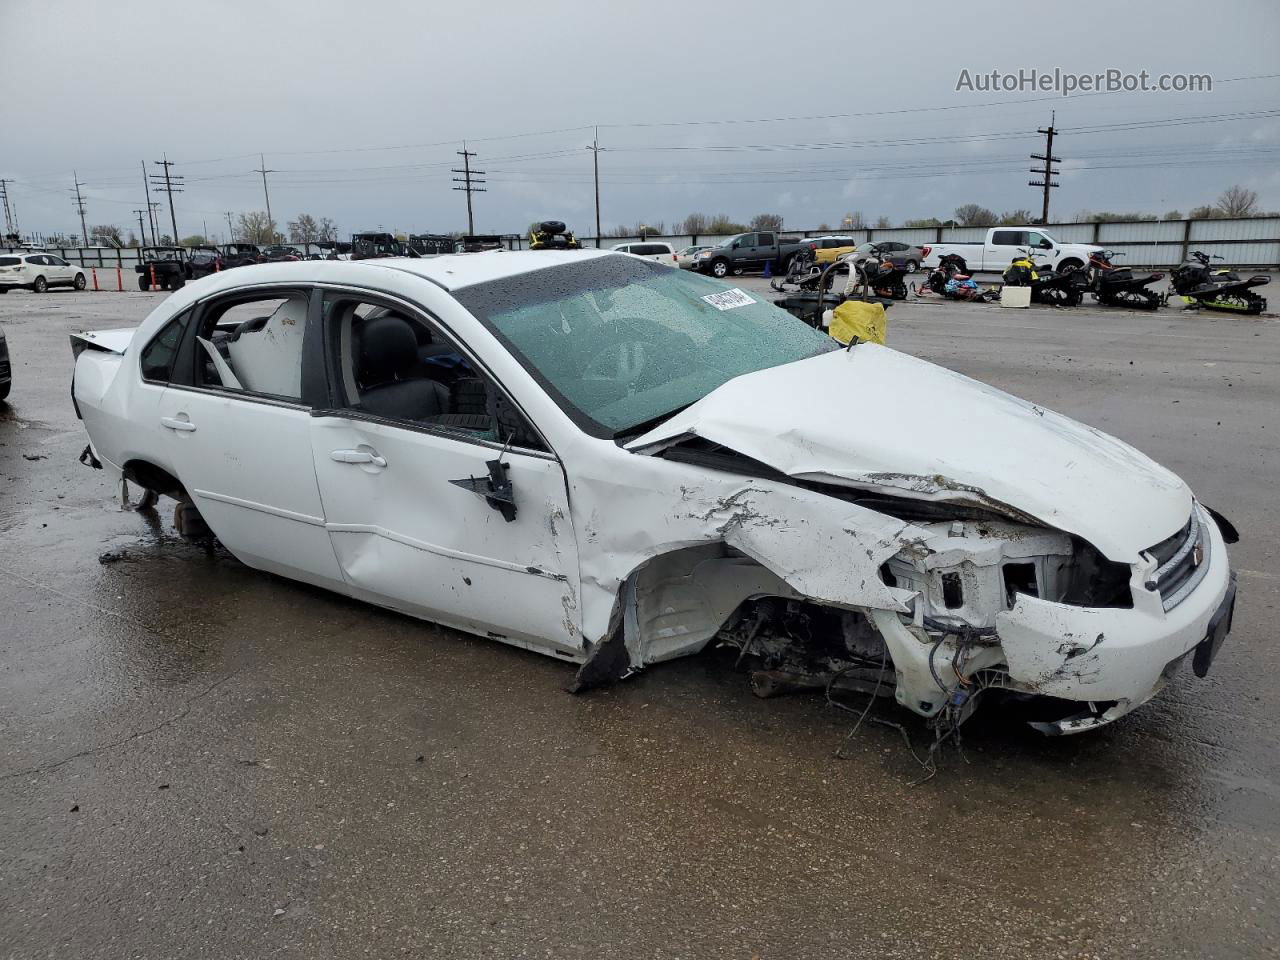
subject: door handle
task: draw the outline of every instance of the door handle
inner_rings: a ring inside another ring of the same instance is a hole
[[[162,417],[160,422],[164,426],[170,429],[181,432],[193,432],[198,428],[187,419],[168,417]]]
[[[362,464],[368,463],[381,468],[387,467],[387,460],[375,452],[363,450],[336,450],[331,452],[331,459],[339,463]]]

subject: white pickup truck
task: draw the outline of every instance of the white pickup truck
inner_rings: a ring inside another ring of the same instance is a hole
[[[1103,248],[1092,244],[1063,244],[1042,229],[1029,227],[992,227],[983,241],[939,243],[928,246],[923,266],[930,268],[938,264],[940,257],[950,254],[962,256],[971,271],[1003,271],[1018,254],[1029,249],[1037,263],[1050,262],[1055,269],[1080,269],[1087,264],[1090,254]]]

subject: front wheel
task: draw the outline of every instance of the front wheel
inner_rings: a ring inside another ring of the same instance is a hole
[[[1060,274],[1070,273],[1081,269],[1083,265],[1081,261],[1073,259],[1065,259],[1057,267],[1057,272]]]
[[[148,291],[150,287],[150,283],[148,277],[145,275],[140,275],[138,279],[138,286],[141,291]]]
[[[38,276],[35,280],[33,286],[34,292],[40,294],[47,292],[48,286],[46,278],[43,276]]]
[[[711,272],[714,277],[722,279],[729,274],[730,267],[728,261],[723,259],[716,259],[711,266]]]
[[[86,280],[84,274],[80,273],[77,273],[74,281],[74,289],[78,291],[83,291],[86,287]]]
[[[171,289],[176,290],[180,289],[184,286],[186,281],[183,277],[179,276],[174,278],[171,283]]]

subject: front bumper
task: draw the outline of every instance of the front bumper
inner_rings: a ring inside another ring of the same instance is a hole
[[[1135,601],[1132,609],[1074,607],[1021,595],[1013,608],[997,616],[996,627],[1010,678],[1019,690],[1068,700],[1109,704],[1105,710],[1053,725],[1052,733],[1076,733],[1113,721],[1150,699],[1161,689],[1181,662],[1209,637],[1211,624],[1221,629],[1214,643],[1219,647],[1229,627],[1235,588],[1226,548],[1216,523],[1202,510],[1202,516],[1211,542],[1206,561],[1209,568],[1195,588],[1176,606],[1166,612],[1159,594],[1143,585],[1147,572],[1135,570],[1131,586]],[[1201,652],[1196,661],[1206,670],[1213,653]]]

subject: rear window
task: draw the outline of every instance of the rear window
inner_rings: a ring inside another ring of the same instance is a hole
[[[0,257],[0,266],[16,266],[21,264],[21,258],[17,257]]]
[[[629,253],[640,255],[656,255],[669,254],[672,252],[669,246],[662,244],[637,244],[631,246]]]

